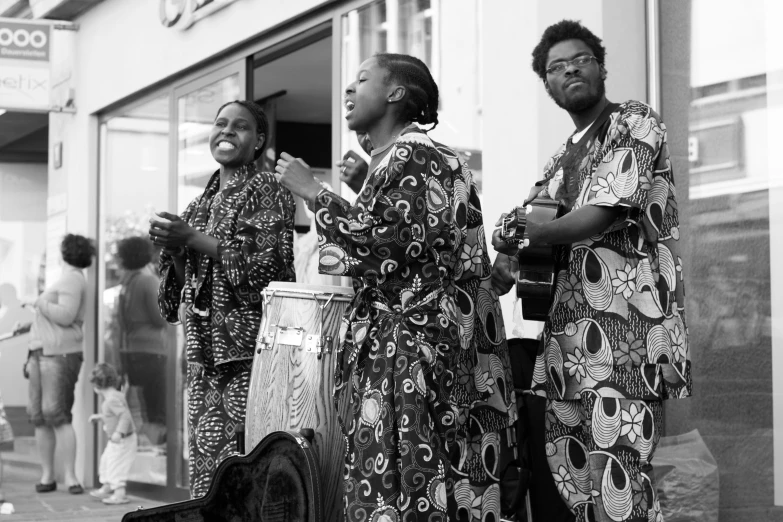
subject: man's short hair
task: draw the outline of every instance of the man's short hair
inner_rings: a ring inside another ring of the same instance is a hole
[[[546,79],[546,71],[547,67],[546,63],[550,49],[555,45],[563,41],[575,39],[583,41],[591,50],[598,63],[602,66],[604,65],[606,50],[602,44],[602,40],[579,22],[572,20],[563,20],[548,27],[544,32],[539,43],[534,49],[532,55],[532,66],[533,70],[542,80]]]

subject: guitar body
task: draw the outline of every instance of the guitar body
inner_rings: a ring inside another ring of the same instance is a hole
[[[266,436],[248,455],[229,457],[219,465],[212,483],[206,495],[197,499],[126,513],[121,522],[248,522],[253,521],[276,522],[321,522],[323,518],[322,508],[323,500],[317,458],[310,440],[294,432],[274,432]]]
[[[517,255],[519,267],[516,287],[518,296],[521,300],[523,317],[527,320],[545,321],[552,305],[555,287],[555,270],[553,246],[549,245],[522,248]],[[559,202],[546,198],[536,198],[526,206],[516,208],[509,215],[503,225],[503,237],[510,242],[524,243],[525,238],[525,231],[527,222],[544,223],[554,220],[557,216]]]

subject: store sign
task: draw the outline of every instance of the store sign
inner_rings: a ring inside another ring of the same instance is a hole
[[[13,110],[48,110],[50,106],[50,50],[51,30],[48,25],[25,23],[14,19],[0,18],[0,109]]]
[[[206,17],[236,1],[237,0],[160,0],[160,15],[161,23],[166,27],[175,27],[181,30],[185,30],[191,26],[196,22]]]

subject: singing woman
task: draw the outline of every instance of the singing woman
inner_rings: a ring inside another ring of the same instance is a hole
[[[492,269],[487,253],[480,204],[470,171],[454,151],[433,141],[418,125],[438,125],[438,88],[425,64],[415,57],[396,54],[380,54],[364,62],[345,94],[346,117],[350,130],[367,134],[373,146],[369,172],[354,206],[322,187],[302,160],[283,154],[276,168],[282,184],[314,206],[319,237],[321,274],[353,277],[356,296],[344,320],[337,357],[334,395],[339,421],[347,441],[344,488],[346,517],[349,521],[381,520],[416,521],[470,520],[477,513],[484,520],[501,518],[499,482],[516,454],[512,428],[516,413],[501,311],[490,281]]]

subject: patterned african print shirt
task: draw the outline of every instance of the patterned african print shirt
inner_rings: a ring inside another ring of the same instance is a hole
[[[535,364],[533,388],[536,393],[555,400],[579,399],[583,390],[593,389],[599,396],[633,399],[655,400],[690,397],[692,384],[684,301],[683,263],[679,253],[680,231],[673,173],[668,150],[666,129],[658,114],[645,104],[628,100],[619,106],[587,142],[564,145],[545,167],[542,196],[560,200],[568,191],[568,178],[576,179],[572,211],[586,205],[620,207],[624,212],[605,232],[573,244],[556,248],[557,277],[554,303],[544,327],[544,342]],[[559,163],[568,146],[583,146],[583,157],[572,162],[572,171],[563,173]]]
[[[219,171],[213,174],[202,195],[194,199],[181,216],[192,227],[219,240],[217,260],[189,249],[186,253],[185,282],[184,288],[178,285],[171,256],[162,253],[160,263],[162,279],[159,292],[159,303],[162,315],[172,324],[177,324],[180,303],[185,303],[189,310],[185,316],[202,319],[188,322],[188,362],[204,365],[205,351],[209,350],[209,365],[241,360],[253,360],[255,340],[262,314],[262,290],[273,280],[294,281],[293,256],[293,238],[295,203],[290,192],[279,184],[272,173],[257,171],[253,163],[238,170],[219,193]],[[193,340],[199,340],[195,350]]]

